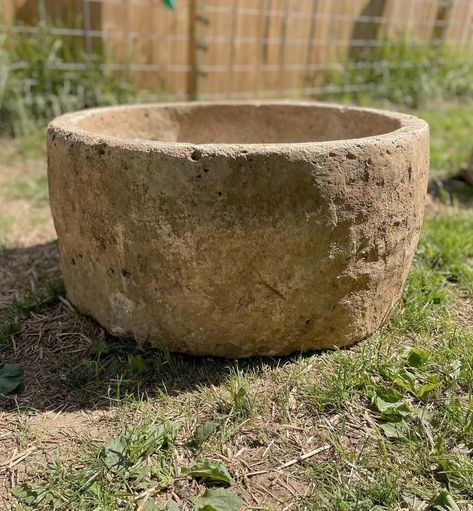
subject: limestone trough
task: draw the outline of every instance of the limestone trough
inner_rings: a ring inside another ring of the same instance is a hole
[[[414,117],[390,112],[313,103],[190,103],[128,106],[89,110],[65,115],[51,122],[48,131],[49,182],[51,206],[58,237],[62,269],[69,300],[81,311],[93,317],[112,334],[169,346],[170,351],[232,357],[281,354],[353,344],[375,331],[387,319],[400,297],[411,265],[422,222],[429,164],[428,124]]]

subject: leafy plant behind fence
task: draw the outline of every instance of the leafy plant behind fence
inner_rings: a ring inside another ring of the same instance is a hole
[[[95,106],[102,106],[133,101],[137,94],[136,89],[126,80],[124,75],[109,70],[102,55],[87,54],[77,38],[62,37],[49,33],[46,25],[40,22],[37,33],[13,32],[0,37],[0,132],[16,135],[24,134],[64,112]],[[417,108],[433,100],[451,100],[473,98],[473,50],[455,48],[448,45],[435,45],[417,41],[406,35],[396,40],[382,38],[377,45],[364,48],[347,62],[341,63],[338,69],[327,74],[325,82],[326,86],[355,91],[336,95],[324,94],[323,98],[338,100],[342,99],[362,103],[383,100],[406,107]],[[371,87],[369,91],[356,91],[359,85]]]
[[[342,87],[367,84],[373,87],[369,92],[356,92],[345,94],[345,98],[357,102],[365,103],[371,100],[386,100],[394,104],[417,108],[433,100],[453,100],[465,98],[473,98],[473,50],[456,48],[447,44],[435,45],[423,42],[416,42],[407,35],[395,40],[382,38],[377,46],[365,48],[359,52],[356,58],[328,76],[328,83]]]
[[[133,87],[122,78],[107,71],[102,58],[96,54],[87,56],[81,48],[60,37],[48,34],[45,27],[40,26],[41,30],[37,33],[10,33],[0,38],[0,130],[15,135],[25,134],[37,125],[42,124],[62,113],[83,108],[121,103],[130,100],[135,94]],[[72,64],[77,68],[68,70],[60,69]]]

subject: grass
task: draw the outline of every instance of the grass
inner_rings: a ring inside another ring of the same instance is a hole
[[[46,158],[46,131],[42,125],[35,126],[25,134],[14,139],[14,145],[11,138],[7,137],[3,139],[6,144],[9,142],[10,149],[2,159],[2,163],[6,165],[13,165],[17,164],[23,160],[28,159],[40,161]]]
[[[179,423],[154,424],[150,423],[134,428],[124,427],[118,436],[112,439],[104,446],[98,446],[93,442],[87,442],[80,454],[83,467],[78,471],[71,471],[58,459],[52,461],[49,466],[48,481],[42,486],[25,484],[16,488],[14,493],[23,501],[33,506],[48,509],[56,509],[61,507],[64,501],[74,502],[75,509],[119,509],[122,503],[130,498],[134,501],[134,492],[151,488],[164,488],[172,484],[175,475],[172,463],[173,452],[171,446],[179,427]]]
[[[22,296],[22,300],[12,300],[6,308],[0,309],[0,353],[8,343],[12,336],[21,331],[21,322],[35,313],[47,307],[57,303],[65,293],[62,280],[58,277],[52,280],[39,281],[35,286],[34,291],[30,290]]]
[[[338,350],[277,360],[255,359],[236,362],[171,355],[164,349],[148,349],[99,335],[96,327],[83,326],[78,330],[96,339],[58,357],[49,369],[43,366],[53,402],[57,387],[67,388],[67,402],[83,407],[106,406],[114,417],[106,438],[92,438],[86,433],[56,453],[42,446],[41,435],[35,443],[48,460],[31,462],[28,479],[13,490],[17,509],[132,509],[142,504],[158,510],[172,500],[179,502],[179,509],[192,509],[199,495],[204,495],[209,484],[181,474],[182,470],[198,460],[224,463],[234,483],[225,497],[230,503],[237,493],[250,505],[256,499],[263,509],[355,510],[390,509],[437,509],[432,502],[453,500],[463,510],[472,501],[473,464],[470,457],[473,444],[473,334],[470,323],[460,322],[456,313],[473,299],[471,268],[473,244],[463,235],[473,227],[472,213],[464,208],[452,215],[450,211],[428,215],[402,304],[391,322],[378,333],[349,350]],[[8,332],[5,351],[12,353],[7,339],[14,335],[17,349],[30,338],[31,323],[38,314],[47,318],[45,324],[62,335],[52,320],[54,310],[67,323],[77,316],[56,298],[62,294],[60,287],[49,286],[11,307],[16,326]],[[327,454],[310,458],[282,471],[289,487],[278,486],[276,467],[316,445],[328,445]],[[26,403],[19,393],[17,407],[42,406],[31,386]],[[306,497],[296,491],[301,480],[311,490]],[[170,427],[172,440],[154,440]],[[109,460],[117,458],[118,469]],[[39,437],[29,430],[29,438]]]
[[[25,178],[21,179],[21,178],[7,184],[6,191],[7,196],[14,199],[24,199],[30,201],[35,205],[41,205],[48,204],[48,191],[47,176],[43,174],[31,179]]]
[[[467,101],[464,105],[440,105],[434,109],[422,109],[414,113],[420,117],[427,121],[430,126],[431,142],[431,165],[433,169],[440,171],[448,175],[454,175],[467,166],[471,155],[473,152],[473,142],[471,136],[473,129],[473,106]]]

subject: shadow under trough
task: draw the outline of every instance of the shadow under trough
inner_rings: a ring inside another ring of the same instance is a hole
[[[66,411],[102,409],[117,405],[125,398],[146,399],[165,394],[171,396],[205,386],[220,385],[236,372],[257,374],[268,368],[284,364],[301,356],[271,358],[266,357],[235,360],[207,357],[198,357],[169,353],[164,346],[160,348],[143,347],[128,339],[121,339],[111,336],[96,322],[77,311],[66,299],[60,276],[57,242],[24,248],[7,249],[0,253],[0,366],[6,363],[18,363],[24,367],[24,383],[16,395],[0,396],[0,410],[59,410]]]

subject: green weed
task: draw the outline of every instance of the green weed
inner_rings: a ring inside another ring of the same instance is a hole
[[[100,67],[104,60],[97,54],[88,59],[83,50],[65,39],[49,34],[42,24],[43,30],[35,34],[16,32],[0,39],[0,129],[4,132],[17,135],[33,132],[37,125],[43,125],[48,121],[64,112],[94,106],[115,104],[128,101],[136,94],[131,86],[108,72],[103,72]],[[66,71],[57,68],[63,65],[78,63],[90,63],[82,68]]]
[[[470,53],[448,45],[434,45],[415,41],[409,34],[396,40],[386,38],[379,40],[377,46],[367,47],[357,54],[355,59],[328,76],[328,84],[345,87],[369,84],[373,88],[368,92],[356,92],[345,94],[345,98],[364,104],[374,101],[385,100],[404,107],[418,108],[433,100],[450,100],[473,97],[473,64]]]
[[[160,423],[143,422],[134,427],[126,426],[103,446],[85,439],[75,457],[65,462],[58,458],[49,464],[40,481],[34,484],[25,483],[14,487],[12,493],[23,505],[37,509],[52,509],[117,510],[150,509],[154,510],[161,509],[148,496],[155,494],[172,485],[178,477],[187,476],[203,481],[210,486],[233,485],[234,481],[225,464],[219,461],[198,460],[176,472],[176,456],[175,439],[183,424],[169,421]],[[209,488],[195,500],[195,511],[204,511],[208,509],[239,510],[244,502],[234,492],[221,488]],[[179,508],[170,502],[164,509],[170,511]],[[207,507],[218,504],[219,508]]]
[[[84,442],[77,458],[71,462],[64,462],[58,459],[49,464],[43,482],[34,485],[26,484],[15,487],[12,493],[23,503],[39,509],[133,509],[135,492],[150,489],[164,488],[172,484],[175,476],[174,470],[172,444],[179,429],[179,423],[166,423],[162,424],[144,424],[134,428],[126,427],[103,447],[98,446],[93,442]]]

